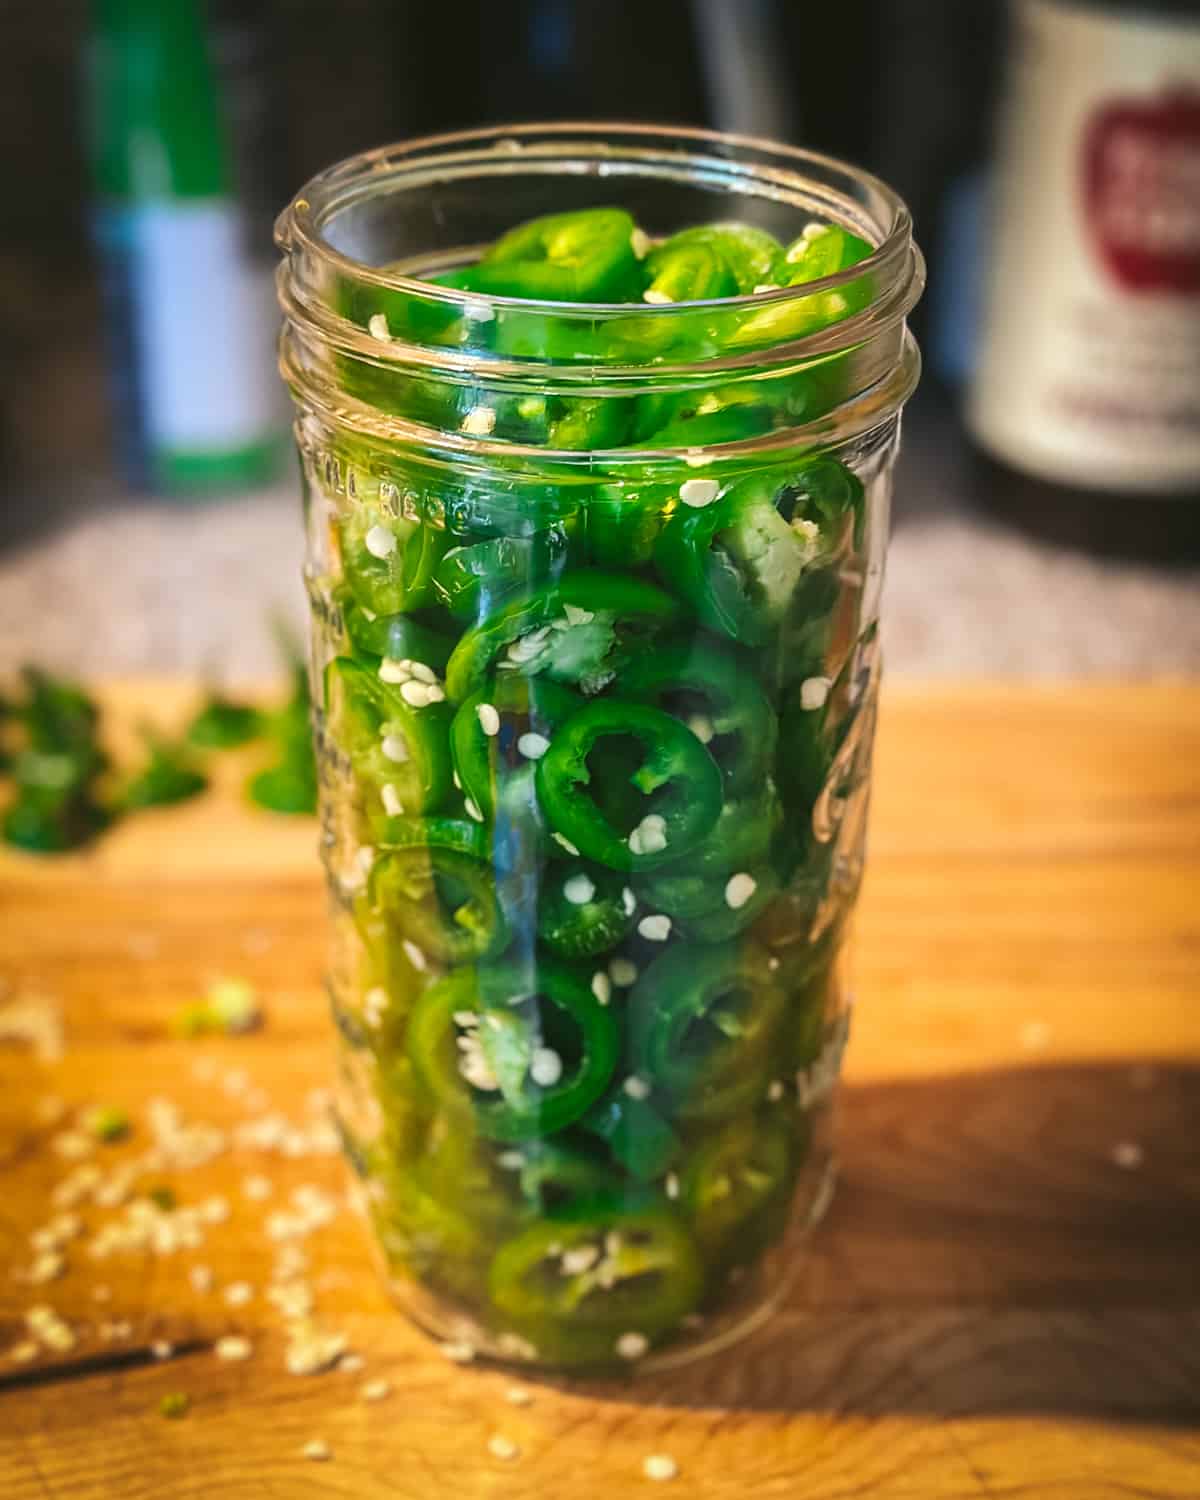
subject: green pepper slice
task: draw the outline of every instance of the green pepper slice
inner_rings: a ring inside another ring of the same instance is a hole
[[[513,297],[576,302],[617,302],[639,294],[644,276],[633,247],[635,225],[631,216],[620,208],[598,208],[543,216],[518,225],[495,242],[479,262],[466,270],[465,278],[471,290]]]
[[[457,851],[485,861],[489,853],[489,835],[485,827],[477,822],[449,816],[423,817],[398,817],[391,820],[388,826],[388,840],[379,848],[433,847]]]
[[[858,264],[873,253],[873,247],[866,241],[838,224],[820,224],[813,222],[784,251],[787,285],[797,285],[831,276]]]
[[[572,398],[555,398],[552,404],[552,418],[547,436],[547,446],[560,451],[585,451],[622,447],[627,439],[634,412],[633,399],[612,397]]]
[[[790,526],[776,505],[776,497],[785,488],[778,475],[759,475],[739,481],[715,502],[681,506],[662,533],[654,554],[658,572],[693,606],[706,627],[745,645],[761,645],[781,623],[814,550],[811,527],[802,521]]]
[[[654,251],[647,257],[646,270],[651,279],[642,300],[654,303],[672,303],[715,299],[736,295],[738,288],[737,280],[726,259],[716,248],[697,239],[682,242],[677,238]]]
[[[656,398],[641,398],[645,403],[639,440],[629,445],[635,449],[665,449],[692,448],[703,450],[724,444],[743,442],[770,432],[775,424],[775,417],[769,405],[763,400],[749,399],[719,406],[712,410],[700,410],[698,401],[689,401],[683,409],[664,410]]]
[[[444,673],[453,644],[446,636],[405,614],[378,615],[362,604],[345,584],[341,584],[333,592],[333,601],[338,611],[345,634],[354,651],[374,659],[413,660],[422,662],[438,673]]]
[[[840,557],[851,542],[855,549],[861,546],[865,515],[865,492],[861,481],[846,465],[826,454],[806,460],[790,473],[776,495],[776,505],[785,520],[810,538],[812,556],[822,562]]]
[[[417,948],[422,955],[449,965],[472,963],[501,953],[509,941],[509,928],[488,863],[458,847],[426,843],[384,848],[370,870],[368,893],[370,901],[396,935]]]
[[[543,531],[528,537],[497,537],[452,548],[445,553],[434,575],[433,585],[436,596],[456,620],[474,622],[487,616],[512,595],[546,583],[561,574],[567,558],[568,543],[561,531]]]
[[[579,859],[568,862],[555,862],[546,869],[538,900],[538,936],[546,948],[566,959],[583,959],[606,952],[626,937],[632,929],[634,907],[627,897],[623,876],[618,871]]]
[[[864,275],[837,289],[786,299],[764,307],[739,323],[726,340],[729,348],[800,338],[852,315],[868,305],[873,294],[873,278]],[[783,253],[773,282],[791,288],[846,270],[872,253],[872,247],[842,226],[813,224]],[[844,371],[845,354],[832,355],[823,377],[827,382],[831,371]]]
[[[537,785],[540,803],[552,827],[588,858],[618,870],[648,870],[678,858],[702,839],[715,823],[722,804],[721,773],[710,753],[691,731],[668,714],[645,705],[605,699],[579,710],[558,732],[538,766]],[[635,770],[620,780],[603,774],[603,766],[591,764],[593,756],[608,741],[611,748],[633,743],[637,752]],[[617,818],[629,823],[628,802],[631,791],[640,797],[641,818],[631,827],[618,827]]]
[[[590,1110],[581,1122],[582,1128],[606,1143],[615,1161],[637,1180],[647,1183],[661,1177],[679,1157],[682,1147],[679,1137],[670,1125],[649,1101],[631,1097],[621,1089],[613,1091]]]
[[[734,1122],[713,1139],[702,1144],[682,1168],[680,1200],[711,1276],[727,1270],[734,1264],[751,1262],[787,1225],[792,1175],[792,1142],[787,1126],[764,1116]]]
[[[685,639],[661,644],[632,664],[622,674],[620,686],[623,697],[665,710],[685,723],[707,748],[721,769],[727,788],[732,794],[751,784],[761,785],[763,768],[773,758],[777,729],[773,709],[746,663],[718,646]]]
[[[551,960],[540,959],[534,977],[518,963],[453,974],[427,990],[412,1013],[409,1038],[410,1056],[428,1088],[447,1108],[472,1115],[480,1132],[493,1140],[520,1142],[552,1134],[576,1121],[604,1091],[615,1065],[618,1046],[617,1026],[611,1013],[600,1005],[587,986],[569,970]]]
[[[348,509],[338,527],[342,566],[346,582],[360,602],[377,615],[393,615],[418,609],[431,600],[434,573],[450,541],[445,531],[427,522],[398,517],[377,503],[361,501]]]
[[[486,1149],[457,1113],[436,1115],[426,1135],[420,1159],[412,1166],[393,1167],[382,1174],[384,1197],[371,1205],[378,1234],[389,1262],[416,1276],[427,1285],[483,1313],[487,1305],[487,1275],[491,1243],[514,1230],[520,1218],[492,1166]]]
[[[607,357],[637,363],[666,357],[698,359],[717,352],[720,340],[714,335],[713,320],[699,308],[686,317],[670,318],[645,313],[605,321],[602,331]],[[651,279],[641,297],[647,304],[669,304],[705,301],[737,294],[737,282],[725,260],[713,247],[697,242],[656,251],[647,262]]]
[[[460,703],[483,684],[492,669],[529,676],[542,675],[579,687],[586,695],[600,691],[637,652],[679,616],[679,604],[662,590],[638,579],[596,572],[566,574],[561,581],[501,607],[460,639],[447,666],[446,691],[453,702]]]
[[[652,562],[654,545],[664,525],[676,492],[673,488],[661,485],[622,485],[603,485],[589,499],[586,509],[586,544],[590,560],[599,568],[630,569],[644,566]]]
[[[539,1357],[575,1366],[616,1366],[639,1355],[643,1346],[673,1332],[697,1303],[704,1275],[694,1244],[679,1219],[664,1208],[635,1198],[595,1199],[535,1224],[501,1247],[491,1265],[488,1281],[491,1301],[519,1333],[536,1347]],[[631,1348],[628,1334],[640,1335]],[[572,1269],[586,1260],[586,1269]]]
[[[700,951],[685,945],[669,948],[642,973],[628,999],[629,1040],[636,1072],[669,1102],[669,1112],[681,1120],[726,1118],[745,1107],[760,1095],[787,998],[771,971],[765,953],[743,942],[709,946]]]
[[[517,1180],[524,1205],[539,1217],[562,1210],[582,1199],[591,1199],[619,1191],[620,1181],[613,1169],[576,1145],[568,1145],[559,1138],[524,1142],[520,1148],[521,1164],[517,1171]]]
[[[701,247],[707,249],[723,263],[733,284],[730,290],[706,294],[712,296],[751,293],[765,283],[781,284],[784,249],[774,236],[750,224],[729,221],[691,227],[679,232],[652,250],[646,259],[645,270],[653,283],[685,252]]]
[[[447,740],[452,713],[445,701],[411,706],[395,685],[384,682],[375,670],[352,658],[339,656],[326,669],[325,692],[329,732],[353,768],[372,828],[385,836],[392,817],[429,811],[441,805],[451,786],[451,759]]]
[[[679,933],[702,943],[722,943],[751,927],[775,899],[781,889],[780,877],[771,864],[760,861],[739,868],[728,876],[703,874],[684,868],[656,871],[638,881],[638,892],[650,906],[671,916]]]
[[[509,673],[497,676],[464,700],[456,712],[450,729],[450,743],[455,767],[464,795],[470,798],[486,821],[494,816],[501,782],[533,773],[535,760],[558,729],[583,703],[572,691],[547,678],[529,678]]]

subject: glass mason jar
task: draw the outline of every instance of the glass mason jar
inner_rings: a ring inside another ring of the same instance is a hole
[[[905,206],[879,182],[821,156],[700,131],[554,125],[443,136],[364,154],[314,178],[280,218],[283,372],[295,398],[306,510],[322,837],[335,937],[329,989],[340,1046],[340,1126],[396,1299],[424,1329],[468,1352],[548,1369],[661,1368],[743,1333],[775,1303],[831,1187],[830,1101],[848,1028],[843,941],[861,876],[878,669],[877,621],[900,412],[918,377],[918,356],[905,322],[924,275]],[[627,209],[640,228],[578,251],[633,259],[679,227],[735,218],[788,240],[851,231],[875,248],[867,260],[823,279],[702,302],[593,304],[485,295],[455,287],[455,273],[512,226],[542,214],[601,207]]]

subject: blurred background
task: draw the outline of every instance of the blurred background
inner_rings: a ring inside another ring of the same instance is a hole
[[[522,0],[434,7],[404,0],[17,0],[0,8],[0,48],[9,65],[0,99],[0,150],[9,187],[0,210],[0,672],[30,657],[80,674],[189,669],[252,678],[276,666],[266,617],[276,605],[301,618],[299,501],[286,446],[286,409],[272,369],[271,219],[308,175],[352,151],[415,134],[522,118],[625,118],[695,124],[766,135],[846,157],[885,176],[910,202],[931,275],[916,321],[928,372],[907,417],[885,617],[890,670],[903,674],[1148,672],[1200,666],[1200,9],[1195,0],[1118,4],[1072,0],[842,0],[837,6],[781,0]],[[156,412],[155,423],[181,423],[178,451],[153,451],[146,433],[156,365],[196,336],[187,319],[226,318],[228,367],[196,369],[184,412]],[[188,313],[137,341],[131,323],[147,277],[185,275]],[[180,254],[171,197],[203,198],[212,210],[203,238]],[[153,251],[134,259],[129,235],[152,201]]]

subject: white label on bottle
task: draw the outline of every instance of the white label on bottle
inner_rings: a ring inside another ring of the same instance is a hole
[[[1166,494],[1194,489],[1200,476],[1200,29],[1195,23],[1119,16],[1042,0],[1018,0],[1016,53],[1000,149],[1000,179],[991,234],[992,269],[983,349],[968,411],[968,423],[983,446],[1014,466],[1051,481],[1103,489]]]
[[[260,441],[279,430],[279,383],[275,368],[275,339],[278,317],[269,272],[254,267],[243,252],[236,209],[226,200],[176,200],[148,204],[137,211],[136,250],[139,263],[138,335],[143,365],[148,437],[154,449],[191,453],[225,453]]]

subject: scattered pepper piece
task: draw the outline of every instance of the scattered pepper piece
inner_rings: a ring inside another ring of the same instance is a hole
[[[263,715],[254,705],[239,703],[214,690],[187,728],[186,739],[193,747],[209,750],[237,748],[260,736],[264,729]]]
[[[117,1106],[98,1106],[89,1112],[85,1119],[86,1127],[95,1138],[106,1143],[116,1142],[126,1137],[132,1127],[127,1113]]]
[[[147,726],[143,726],[141,731],[148,750],[148,762],[126,784],[118,799],[120,810],[128,811],[175,804],[196,796],[208,786],[208,778],[192,764],[185,748],[172,743]]]

